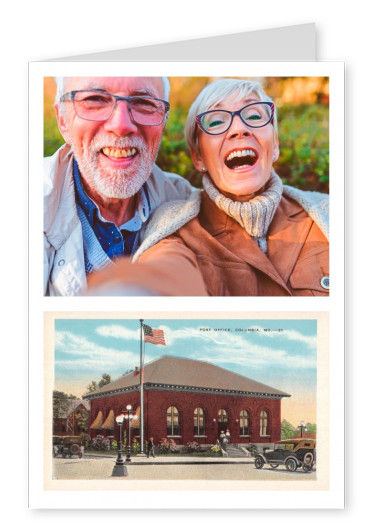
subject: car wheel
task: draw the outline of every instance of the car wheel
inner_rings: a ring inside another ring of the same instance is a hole
[[[295,460],[292,458],[288,458],[285,464],[287,470],[291,472],[295,472],[297,468],[297,464]]]
[[[259,469],[263,468],[264,464],[264,462],[262,458],[260,457],[256,457],[255,460],[255,466],[258,470]]]
[[[313,463],[314,458],[312,453],[310,452],[309,452],[305,454],[303,460],[304,464],[308,466],[311,466]]]
[[[71,445],[71,453],[74,455],[78,455],[80,452],[80,446],[77,444],[75,443]]]
[[[270,463],[271,468],[275,469],[278,468],[279,464]]]

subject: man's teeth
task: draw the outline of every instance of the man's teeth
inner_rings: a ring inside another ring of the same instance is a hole
[[[131,148],[127,150],[125,149],[115,149],[106,147],[102,149],[103,153],[107,156],[115,158],[124,158],[128,157],[133,156],[135,155],[137,151],[135,148]]]
[[[251,149],[243,149],[245,150],[240,150],[231,152],[226,159],[228,161],[229,161],[236,157],[242,157],[249,156],[256,157],[256,153]]]

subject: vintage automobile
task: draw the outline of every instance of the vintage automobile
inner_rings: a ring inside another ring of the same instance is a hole
[[[67,436],[61,437],[53,436],[53,454],[55,458],[60,454],[63,458],[75,456],[82,458],[82,442],[80,436]]]
[[[316,454],[315,450],[316,442],[314,439],[302,438],[294,438],[278,441],[274,443],[274,448],[264,447],[262,453],[258,453],[255,457],[255,467],[261,469],[265,464],[269,464],[273,468],[278,468],[279,465],[284,465],[288,471],[295,472],[298,468],[302,468],[306,472],[311,471],[316,461]]]

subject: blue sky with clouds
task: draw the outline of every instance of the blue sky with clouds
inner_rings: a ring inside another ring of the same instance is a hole
[[[166,347],[145,343],[145,364],[165,355],[183,357],[209,362],[289,393],[293,396],[282,401],[286,416],[297,418],[311,416],[303,419],[309,422],[315,422],[316,382],[317,330],[316,320],[265,320],[249,319],[245,320],[217,319],[147,319],[143,323],[165,331]],[[55,319],[55,389],[80,396],[86,392],[86,386],[93,380],[98,381],[106,371],[115,380],[128,370],[140,365],[140,321],[136,319]]]

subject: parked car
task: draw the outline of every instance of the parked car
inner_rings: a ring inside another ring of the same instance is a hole
[[[288,471],[295,472],[298,468],[302,468],[306,472],[311,471],[316,461],[316,454],[315,450],[316,442],[314,439],[302,438],[294,438],[275,442],[273,449],[267,447],[263,448],[263,453],[258,453],[255,457],[255,467],[261,469],[265,464],[269,464],[273,468],[278,468],[279,465],[284,465]]]
[[[53,436],[53,454],[55,458],[60,454],[63,458],[75,456],[82,458],[82,444],[81,437],[77,436],[69,436],[61,437]]]

